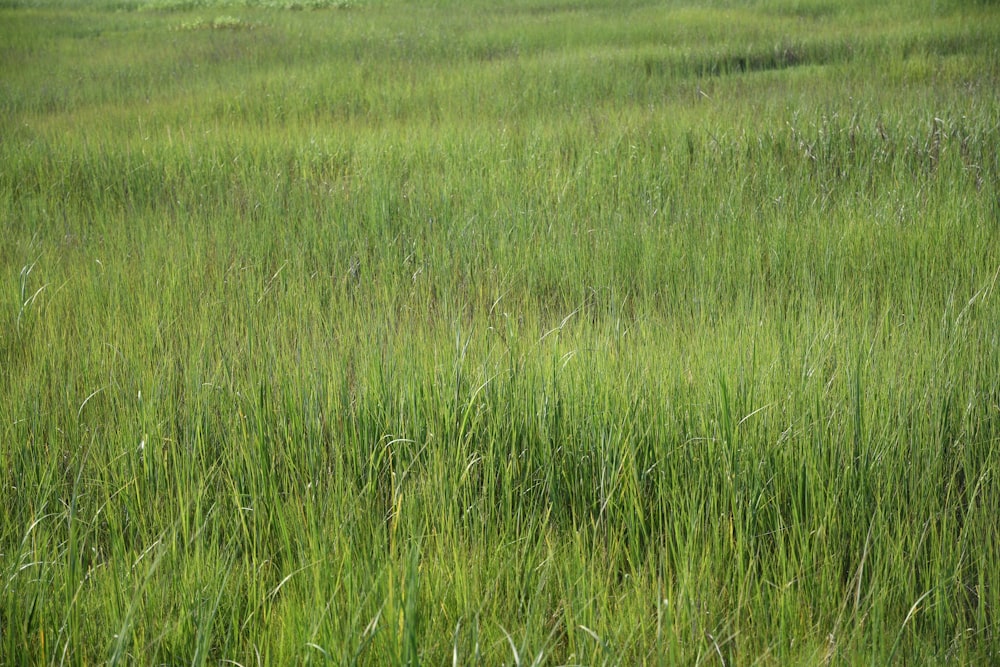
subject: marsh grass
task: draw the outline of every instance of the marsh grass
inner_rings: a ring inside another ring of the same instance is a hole
[[[989,3],[727,2],[356,3],[347,11],[288,12],[253,2],[172,5],[27,0],[3,4],[0,92],[0,475],[0,663],[309,663],[724,664],[989,663],[997,659],[1000,397],[1000,169],[997,104],[1000,18]],[[177,30],[216,22],[220,16],[254,30]]]

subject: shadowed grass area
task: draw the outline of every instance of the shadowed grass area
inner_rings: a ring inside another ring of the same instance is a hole
[[[990,2],[545,2],[133,2],[18,0],[0,3],[0,514],[0,663],[71,663],[592,664],[987,664],[997,659],[1000,397],[1000,103],[1000,15]]]

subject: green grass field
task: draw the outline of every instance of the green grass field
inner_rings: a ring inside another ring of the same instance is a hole
[[[976,0],[298,0],[0,0],[0,665],[67,664],[850,665],[997,664],[1000,653],[1000,5]]]

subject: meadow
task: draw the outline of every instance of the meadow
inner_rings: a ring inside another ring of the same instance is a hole
[[[841,665],[996,664],[1000,658],[1000,9],[986,0],[81,0],[0,0],[0,665],[125,664]]]

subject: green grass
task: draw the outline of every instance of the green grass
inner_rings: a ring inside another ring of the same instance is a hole
[[[994,2],[544,0],[321,3],[10,0],[0,3],[0,641],[0,664],[567,664],[990,664],[1000,659],[1000,19]]]

